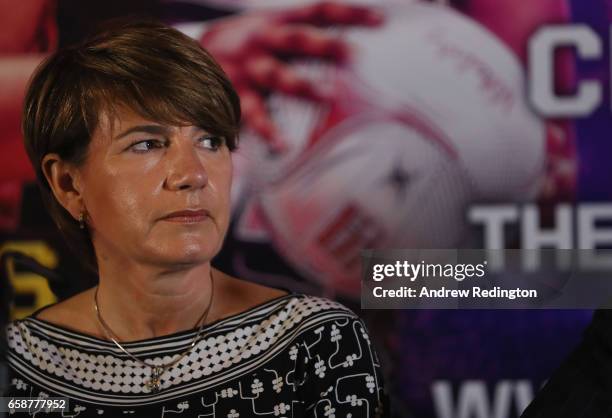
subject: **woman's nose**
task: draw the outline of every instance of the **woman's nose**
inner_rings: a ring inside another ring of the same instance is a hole
[[[175,144],[169,148],[168,155],[169,159],[168,164],[168,175],[166,181],[167,188],[171,190],[190,190],[202,188],[207,185],[208,179],[206,170],[196,149],[190,141],[186,141],[182,144]]]

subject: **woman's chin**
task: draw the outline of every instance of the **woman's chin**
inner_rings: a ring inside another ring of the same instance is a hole
[[[181,261],[187,263],[193,263],[209,261],[215,254],[213,251],[213,249],[207,246],[197,246],[188,246],[179,251],[173,252],[174,257],[177,261]]]
[[[174,244],[156,248],[151,251],[148,258],[155,264],[197,264],[210,261],[216,254],[219,247],[210,242],[203,243],[190,241],[192,242],[178,242]]]

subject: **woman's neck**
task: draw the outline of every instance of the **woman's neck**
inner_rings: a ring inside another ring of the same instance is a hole
[[[103,320],[120,341],[136,341],[193,329],[211,302],[206,322],[214,316],[215,298],[211,299],[212,292],[211,281],[215,284],[215,292],[218,296],[218,285],[214,279],[218,279],[219,273],[208,263],[170,271],[156,268],[144,268],[140,267],[116,271],[100,266],[100,281],[97,298],[99,312]]]

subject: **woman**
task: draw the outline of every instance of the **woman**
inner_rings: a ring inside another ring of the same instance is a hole
[[[155,22],[118,24],[74,47],[55,53],[40,66],[31,80],[24,107],[23,128],[28,155],[35,169],[45,203],[69,243],[99,274],[98,286],[42,310],[8,327],[9,363],[13,375],[8,396],[71,398],[70,408],[81,416],[130,414],[151,417],[183,413],[191,416],[234,417],[267,414],[274,416],[383,416],[389,413],[379,363],[363,322],[351,310],[331,300],[252,284],[212,268],[210,262],[220,249],[229,224],[232,151],[236,149],[240,115],[239,99],[220,67],[196,42],[173,29]]]

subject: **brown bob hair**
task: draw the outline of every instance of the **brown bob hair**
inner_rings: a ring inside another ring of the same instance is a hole
[[[196,125],[215,135],[223,137],[231,152],[237,147],[241,110],[238,96],[224,72],[208,52],[194,40],[175,29],[155,21],[122,21],[108,22],[95,34],[77,45],[60,50],[49,57],[39,66],[30,80],[24,104],[22,127],[26,150],[35,170],[43,201],[51,216],[71,247],[87,267],[97,272],[97,262],[88,229],[79,229],[79,223],[55,198],[42,170],[41,163],[47,153],[57,153],[63,160],[78,166],[86,162],[90,140],[99,122],[99,115],[104,112],[112,117],[118,106],[126,106],[142,116],[160,123],[179,126]]]

